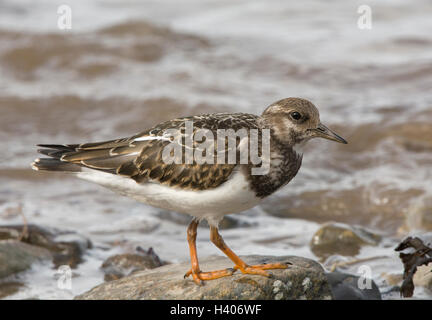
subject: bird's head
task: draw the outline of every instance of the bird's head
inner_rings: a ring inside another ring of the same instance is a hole
[[[312,138],[319,137],[346,144],[345,140],[320,122],[318,109],[308,100],[300,98],[287,98],[276,102],[267,107],[263,113],[262,117],[268,126],[273,129],[274,135],[278,140],[286,144],[293,146],[304,143]]]

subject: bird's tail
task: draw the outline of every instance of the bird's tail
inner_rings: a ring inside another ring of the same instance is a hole
[[[38,152],[45,155],[50,158],[38,158],[34,160],[31,164],[33,170],[55,171],[66,172],[80,172],[82,168],[78,165],[73,163],[61,161],[61,157],[65,154],[75,150],[76,146],[74,145],[52,145],[40,144],[39,147],[42,147],[42,149],[38,149]]]

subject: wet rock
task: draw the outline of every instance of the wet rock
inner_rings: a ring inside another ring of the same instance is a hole
[[[0,240],[0,278],[4,278],[22,271],[29,269],[34,262],[44,260],[51,259],[52,257],[51,253],[47,249],[32,245],[27,244],[13,239],[7,240]]]
[[[90,240],[79,234],[74,232],[69,233],[65,233],[57,235],[52,238],[52,243],[46,247],[53,253],[53,261],[55,266],[57,267],[61,265],[68,265],[72,268],[75,268],[79,263],[83,262],[82,256],[86,250],[92,248],[92,244]]]
[[[0,229],[0,240],[14,239],[18,239],[24,234],[23,231],[24,226],[19,231],[16,227],[12,228],[7,226],[5,227],[1,226]]]
[[[2,299],[13,294],[14,294],[20,290],[24,285],[22,283],[14,281],[9,281],[5,282],[0,282],[0,299]]]
[[[9,225],[0,227],[0,239],[11,239],[18,240],[36,247],[47,249],[51,253],[55,267],[66,264],[73,268],[82,262],[82,256],[84,252],[92,246],[90,241],[81,235],[71,231],[65,231],[52,228],[46,228],[31,224],[27,226],[21,225]]]
[[[243,259],[250,264],[256,264],[276,262],[288,262],[292,264],[288,269],[280,270],[271,270],[273,277],[269,278],[256,275],[244,275],[238,272],[231,276],[205,282],[204,286],[198,286],[190,279],[183,279],[184,273],[190,269],[190,263],[172,264],[150,270],[140,271],[118,280],[107,282],[96,287],[87,292],[75,298],[88,300],[95,299],[180,299],[194,300],[199,299],[227,299],[231,300],[270,299],[282,300],[297,299],[332,299],[331,290],[323,269],[319,263],[309,259],[292,256],[244,256]],[[224,257],[209,257],[200,261],[200,266],[205,270],[218,270],[232,266],[232,262]]]
[[[344,256],[354,256],[358,254],[362,246],[369,245],[376,245],[380,242],[381,237],[362,227],[358,226],[351,226],[339,223],[326,223],[314,234],[310,243],[310,247],[313,253],[319,257],[326,258],[337,253]]]
[[[381,294],[377,286],[373,280],[369,279],[363,279],[358,276],[336,272],[326,274],[328,280],[331,287],[332,292],[334,300],[381,300]]]
[[[147,251],[139,248],[137,253],[130,253],[120,254],[114,255],[105,260],[101,267],[105,274],[104,279],[106,281],[110,281],[119,279],[138,271],[152,269],[159,267],[165,264],[155,253],[151,247]]]

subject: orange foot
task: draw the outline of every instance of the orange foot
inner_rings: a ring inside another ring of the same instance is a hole
[[[269,264],[253,265],[251,266],[247,265],[243,267],[239,266],[238,265],[234,267],[235,270],[239,270],[244,274],[249,274],[260,275],[268,277],[270,277],[273,275],[270,273],[265,271],[265,270],[276,269],[287,269],[289,263],[273,263]]]
[[[185,279],[191,275],[195,283],[199,285],[202,285],[204,280],[212,280],[217,279],[223,277],[230,276],[237,270],[233,268],[229,268],[227,269],[214,271],[206,272],[199,271],[197,272],[193,272],[191,268],[184,276]]]

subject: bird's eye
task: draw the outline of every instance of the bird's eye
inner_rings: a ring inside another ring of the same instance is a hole
[[[300,120],[302,116],[301,115],[299,112],[293,111],[295,112],[291,112],[290,115],[290,117],[295,120]]]

